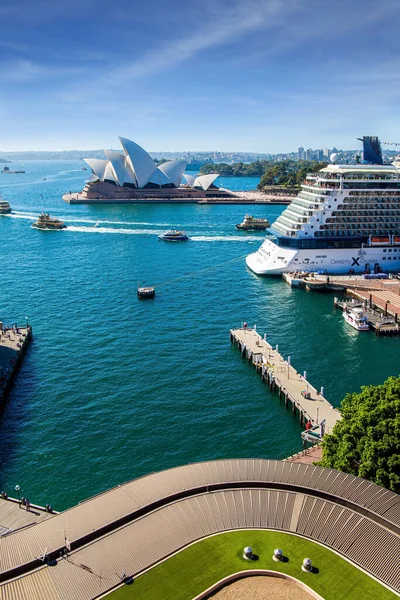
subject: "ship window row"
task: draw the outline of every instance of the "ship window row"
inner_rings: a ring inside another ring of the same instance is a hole
[[[308,220],[306,216],[302,213],[300,216],[296,211],[288,210],[287,210],[280,216],[284,216],[290,219],[295,221],[304,223]]]
[[[330,193],[329,189],[324,189],[329,187],[332,188],[332,185],[318,186],[317,184],[305,181],[304,181],[302,185],[302,191],[303,191],[314,196],[321,196],[330,195]],[[309,188],[310,189],[305,189],[305,188]]]
[[[339,217],[331,218],[327,218],[325,222],[328,223],[355,223],[353,224],[362,223],[395,223],[400,222],[400,215],[393,217],[385,217],[377,219],[373,217],[359,217],[353,218],[349,217],[345,217],[337,218]]]
[[[393,215],[395,216],[400,214],[400,208],[396,206],[396,209],[392,208],[391,210],[385,210],[377,209],[383,207],[379,207],[371,208],[369,207],[362,210],[346,210],[345,208],[333,211],[332,210],[331,216],[348,216],[359,217],[360,215],[373,216],[389,216]]]
[[[375,190],[377,191],[350,191],[349,194],[351,196],[400,196],[400,191],[390,191],[384,192],[386,191]]]
[[[303,185],[308,187],[312,189],[317,189],[322,191],[318,193],[323,193],[323,192],[326,188],[327,190],[338,189],[340,185],[339,182],[324,183],[320,182],[314,182],[314,183],[307,181],[303,181]]]
[[[375,204],[388,203],[396,205],[400,203],[400,195],[398,198],[394,197],[383,197],[365,198],[361,197],[355,198],[343,198],[343,202],[347,204],[356,204],[354,205],[361,204],[359,205],[368,204],[372,205]]]
[[[328,190],[322,189],[318,191],[315,187],[313,187],[309,185],[309,184],[305,186],[311,188],[309,189],[304,189],[304,187],[301,189],[300,194],[303,194],[307,196],[307,195],[311,197],[314,201],[316,197],[320,197],[322,202],[324,200],[326,196],[331,195],[330,191]]]
[[[311,216],[313,215],[313,211],[311,210],[305,210],[304,208],[300,207],[297,206],[292,203],[289,208],[288,210],[287,208],[288,212],[295,213],[296,215],[307,216]]]
[[[290,219],[289,219],[282,216],[277,219],[276,223],[278,223],[283,226],[295,229],[300,229],[302,225],[298,224]]]
[[[321,227],[320,231],[348,231],[362,233],[360,232],[365,232],[368,234],[373,234],[377,230],[378,230],[387,234],[393,229],[397,231],[400,229],[400,223],[394,224],[390,224],[389,228],[387,224],[371,223],[370,225],[366,224],[357,224],[359,225],[348,224],[334,223],[336,224],[325,225]]]
[[[400,189],[400,182],[393,181],[389,182],[380,182],[378,187],[374,182],[362,183],[343,183],[343,189],[373,189],[379,187],[379,191],[384,188],[391,189]]]
[[[365,235],[363,236],[376,235],[399,235],[400,230],[392,230],[388,231],[387,228],[381,229],[376,228],[373,230],[361,230],[355,231],[347,229],[348,230],[337,230],[333,229],[320,231],[317,231],[313,234],[317,237],[350,237],[355,236],[359,237]]]

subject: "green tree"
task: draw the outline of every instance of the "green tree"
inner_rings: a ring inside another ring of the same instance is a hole
[[[390,377],[383,385],[362,387],[360,393],[347,394],[341,404],[342,419],[336,423],[331,434],[326,436],[322,444],[323,458],[319,465],[329,467],[367,479],[396,492],[400,493],[400,377]]]

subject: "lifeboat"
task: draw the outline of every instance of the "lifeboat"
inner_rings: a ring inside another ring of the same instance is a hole
[[[396,245],[400,245],[400,236],[398,236],[394,235],[393,238],[393,244]]]
[[[385,246],[390,245],[390,236],[371,236],[370,241],[372,246]]]

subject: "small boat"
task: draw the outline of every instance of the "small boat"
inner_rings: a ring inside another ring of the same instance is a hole
[[[358,307],[348,307],[344,310],[343,315],[344,320],[350,325],[354,328],[359,331],[368,331],[369,327],[367,317],[364,312],[363,308],[360,306]]]
[[[12,210],[8,202],[5,201],[0,198],[0,215],[10,214],[12,211]]]
[[[139,299],[147,299],[154,298],[155,296],[155,288],[150,286],[144,287],[140,287],[138,286],[137,290],[137,294]]]
[[[189,239],[188,236],[185,231],[171,230],[168,231],[158,236],[160,240],[167,241],[177,242],[181,241],[185,241]]]
[[[246,214],[242,223],[236,225],[237,230],[245,230],[249,231],[260,230],[264,230],[271,225],[270,224],[267,219],[261,218],[256,218],[250,215]]]
[[[44,230],[58,230],[66,228],[66,225],[62,221],[52,217],[48,214],[43,212],[39,217],[37,221],[31,227]]]

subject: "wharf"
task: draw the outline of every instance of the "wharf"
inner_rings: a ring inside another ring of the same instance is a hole
[[[51,507],[46,508],[30,503],[27,505],[14,498],[6,497],[3,492],[0,496],[0,537],[23,528],[30,526],[45,520],[57,513],[51,509]]]
[[[267,383],[271,391],[277,390],[280,398],[284,398],[285,406],[291,403],[292,412],[298,415],[301,424],[306,424],[310,419],[313,425],[317,425],[324,421],[326,434],[331,432],[335,424],[341,417],[340,412],[331,405],[323,396],[323,387],[320,393],[302,376],[291,365],[289,356],[287,362],[278,351],[278,346],[275,350],[256,330],[256,325],[253,329],[245,327],[230,330],[230,341],[238,346],[242,356],[260,372],[263,380]]]
[[[20,365],[26,349],[32,339],[32,329],[28,324],[23,327],[11,326],[13,327],[4,327],[0,321],[0,405],[1,405],[12,383],[14,377]]]
[[[388,316],[387,309],[385,312],[376,308],[371,302],[369,306],[367,299],[357,293],[355,297],[359,297],[361,301],[353,298],[347,299],[342,299],[334,298],[334,304],[335,308],[340,308],[343,310],[350,309],[361,305],[367,318],[368,325],[375,331],[376,335],[400,335],[400,327],[397,321],[397,312],[394,317]]]

